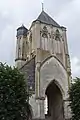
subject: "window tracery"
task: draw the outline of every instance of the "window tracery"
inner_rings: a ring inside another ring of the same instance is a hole
[[[48,31],[46,26],[44,26],[42,32],[42,38],[41,45],[43,50],[48,50]]]
[[[61,36],[59,30],[57,28],[55,35],[55,52],[59,54],[61,54],[61,50],[62,52],[61,47]]]
[[[47,27],[45,25],[43,28],[43,32],[46,33],[48,33]]]
[[[55,36],[55,40],[60,41],[60,33],[58,29],[57,28]]]
[[[47,34],[43,33],[42,36],[42,49],[44,50],[48,50],[48,38]]]

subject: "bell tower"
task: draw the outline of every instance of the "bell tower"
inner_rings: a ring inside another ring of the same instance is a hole
[[[26,47],[27,39],[27,35],[28,29],[26,28],[22,25],[22,26],[17,29],[17,37],[16,35],[17,39],[16,50],[16,60],[15,58],[16,67],[21,68],[19,67],[23,66],[26,60],[26,54],[27,56],[26,51],[26,49],[27,45]]]
[[[32,98],[30,99],[30,103],[32,106],[34,113],[34,118],[38,119],[44,119],[46,118],[44,110],[45,106],[44,107],[45,100],[45,96],[47,96],[48,103],[48,110],[47,115],[50,120],[52,119],[57,120],[65,120],[63,119],[69,120],[70,116],[69,113],[68,103],[69,105],[68,96],[68,91],[71,79],[71,78],[70,59],[68,49],[66,33],[66,28],[61,26],[55,21],[54,21],[43,9],[41,13],[35,21],[34,20],[30,29],[32,32],[32,46],[35,52],[36,57],[35,58],[35,95],[36,103],[35,101],[33,105]],[[63,112],[63,107],[64,107],[64,111]],[[51,90],[54,89],[55,87],[55,90]],[[59,99],[56,98],[60,97]],[[55,97],[56,99],[54,100]],[[59,92],[58,90],[59,88]],[[64,106],[63,105],[64,102]],[[58,110],[58,114],[57,112]],[[55,85],[52,85],[53,84]],[[49,91],[50,90],[52,91]]]
[[[36,63],[41,63],[46,59],[51,56],[53,56],[62,64],[69,74],[71,73],[70,64],[70,59],[68,49],[67,39],[66,32],[66,28],[62,26],[61,26],[55,21],[54,21],[43,9],[41,13],[35,21],[34,20],[30,29],[32,32],[32,45],[34,52],[35,50],[36,56]]]
[[[27,82],[28,87],[28,91],[32,96],[29,97],[29,102],[32,107],[33,115],[34,116],[32,116],[34,120],[43,120],[47,119],[52,120],[52,119],[57,120],[70,120],[71,114],[70,115],[69,101],[68,97],[69,97],[68,93],[69,87],[71,80],[71,74],[70,59],[68,49],[66,33],[66,28],[61,26],[55,21],[42,9],[42,11],[36,20],[33,21],[31,26],[29,29],[29,30],[22,25],[22,26],[17,29],[17,40],[16,53],[16,57],[15,62],[16,60],[16,66],[25,74],[25,78]],[[47,97],[47,103],[48,109],[45,115],[45,100]]]

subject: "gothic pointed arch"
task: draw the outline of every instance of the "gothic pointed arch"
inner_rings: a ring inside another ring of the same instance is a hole
[[[42,37],[41,44],[41,48],[44,50],[48,50],[48,41],[49,43],[48,38],[48,31],[46,26],[44,26],[42,30],[42,32],[41,39]]]
[[[55,53],[58,54],[62,54],[62,46],[61,35],[58,29],[57,29],[55,33]]]
[[[45,97],[45,93],[46,89],[51,82],[54,81],[54,82],[59,88],[63,96],[63,98],[64,100],[66,95],[67,97],[68,83],[67,76],[67,72],[63,66],[61,64],[56,58],[52,56],[52,57],[46,60],[42,65],[40,71],[41,78],[40,79],[40,83],[42,87],[40,90],[41,96]]]
[[[62,92],[60,87],[59,86],[61,85],[56,84],[55,80],[51,81],[51,82],[47,87],[45,93],[45,94],[47,97],[47,116],[50,117],[54,118],[56,120],[57,117],[60,117],[61,120],[64,120],[64,112],[63,101],[63,97]],[[57,108],[59,109],[56,109]]]
[[[57,28],[55,35],[55,40],[60,41],[60,33],[58,29]]]

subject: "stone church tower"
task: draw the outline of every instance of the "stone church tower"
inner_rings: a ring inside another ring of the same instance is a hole
[[[70,114],[70,109],[68,105],[69,105],[68,92],[71,80],[70,58],[69,55],[67,41],[66,32],[66,28],[61,26],[52,19],[46,12],[42,11],[38,18],[34,21],[33,21],[31,26],[29,30],[22,25],[22,26],[17,29],[17,36],[16,55],[16,60],[15,58],[16,65],[20,70],[22,72],[25,74],[25,79],[27,83],[27,89],[30,95],[31,94],[32,95],[29,99],[29,103],[31,104],[32,109],[32,113],[33,119],[38,119],[61,120],[70,120],[71,115]],[[46,102],[46,106],[45,104]]]

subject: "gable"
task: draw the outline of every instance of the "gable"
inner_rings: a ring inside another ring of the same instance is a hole
[[[61,26],[46,13],[47,12],[42,11],[41,13],[35,21],[39,21],[43,23],[45,23],[49,25],[52,25],[56,27],[60,27]]]
[[[61,64],[55,57],[51,57],[51,58],[44,62],[42,66],[41,65],[40,74],[40,86],[41,84],[40,88],[41,86],[40,90],[41,96],[45,97],[43,96],[45,96],[45,92],[48,85],[53,81],[55,81],[55,82],[61,90],[63,93],[62,92],[64,99],[67,95],[68,87],[68,79],[67,72]]]

